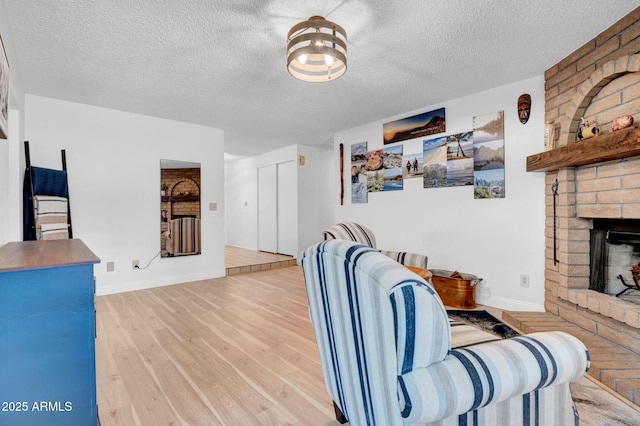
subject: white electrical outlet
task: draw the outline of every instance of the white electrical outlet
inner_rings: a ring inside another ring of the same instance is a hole
[[[521,275],[520,276],[520,286],[525,287],[529,287],[529,275],[523,274]]]
[[[115,265],[113,261],[108,261],[106,264],[107,272],[113,272],[115,268]]]
[[[139,265],[139,260],[133,260],[132,263],[132,268],[133,270],[138,269]]]

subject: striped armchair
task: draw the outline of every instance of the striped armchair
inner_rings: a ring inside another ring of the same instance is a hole
[[[452,349],[450,324],[443,304],[429,283],[375,250],[350,241],[330,240],[313,245],[303,253],[302,264],[309,301],[310,314],[320,354],[326,387],[334,402],[337,418],[353,425],[479,425],[573,425],[577,418],[569,388],[569,382],[584,375],[589,365],[589,355],[585,346],[576,338],[563,332],[536,333]]]
[[[368,228],[359,224],[350,222],[345,222],[334,225],[324,231],[323,236],[323,240],[339,239],[353,241],[363,244],[374,249],[377,249],[375,236],[372,231]],[[383,254],[404,265],[427,269],[428,257],[424,255],[405,252],[399,252],[383,250],[378,250]]]

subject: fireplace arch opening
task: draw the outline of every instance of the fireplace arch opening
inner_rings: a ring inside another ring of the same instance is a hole
[[[558,142],[559,146],[565,146],[575,141],[577,131],[583,117],[588,118],[588,109],[594,99],[606,86],[622,77],[632,80],[640,78],[640,54],[626,55],[610,61],[599,67],[584,82],[577,86],[577,90],[565,112],[564,117],[560,124],[560,134]],[[603,128],[610,125],[614,119],[629,112],[622,110],[616,113],[616,103],[604,107],[611,112],[597,111],[592,118],[596,121],[601,120],[598,124]],[[617,105],[622,105],[630,101],[621,95]],[[624,87],[616,87],[616,92],[620,93],[624,92]],[[595,116],[600,114],[601,118]]]

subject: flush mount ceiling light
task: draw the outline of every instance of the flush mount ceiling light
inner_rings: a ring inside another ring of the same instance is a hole
[[[319,16],[312,16],[306,21],[299,23],[292,27],[288,34],[287,59],[288,71],[295,78],[309,82],[323,82],[335,80],[344,74],[347,69],[347,38],[345,30],[340,26]]]

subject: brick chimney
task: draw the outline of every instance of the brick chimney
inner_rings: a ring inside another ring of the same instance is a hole
[[[640,353],[640,305],[624,301],[609,295],[589,290],[589,274],[590,229],[594,218],[640,219],[640,128],[621,130],[619,135],[630,135],[623,143],[616,139],[618,135],[609,135],[612,121],[619,116],[632,115],[640,123],[640,7],[545,72],[545,119],[556,127],[555,153],[574,160],[584,154],[575,144],[577,131],[582,118],[598,122],[602,134],[580,143],[592,150],[604,141],[601,155],[597,154],[585,164],[577,166],[570,161],[565,166],[536,169],[546,172],[546,188],[545,309],[590,331]],[[627,155],[616,156],[616,160],[602,161],[598,158],[607,158],[608,150],[622,145],[632,147]],[[555,239],[554,234],[554,215],[552,186],[557,179],[558,185],[555,214]]]

